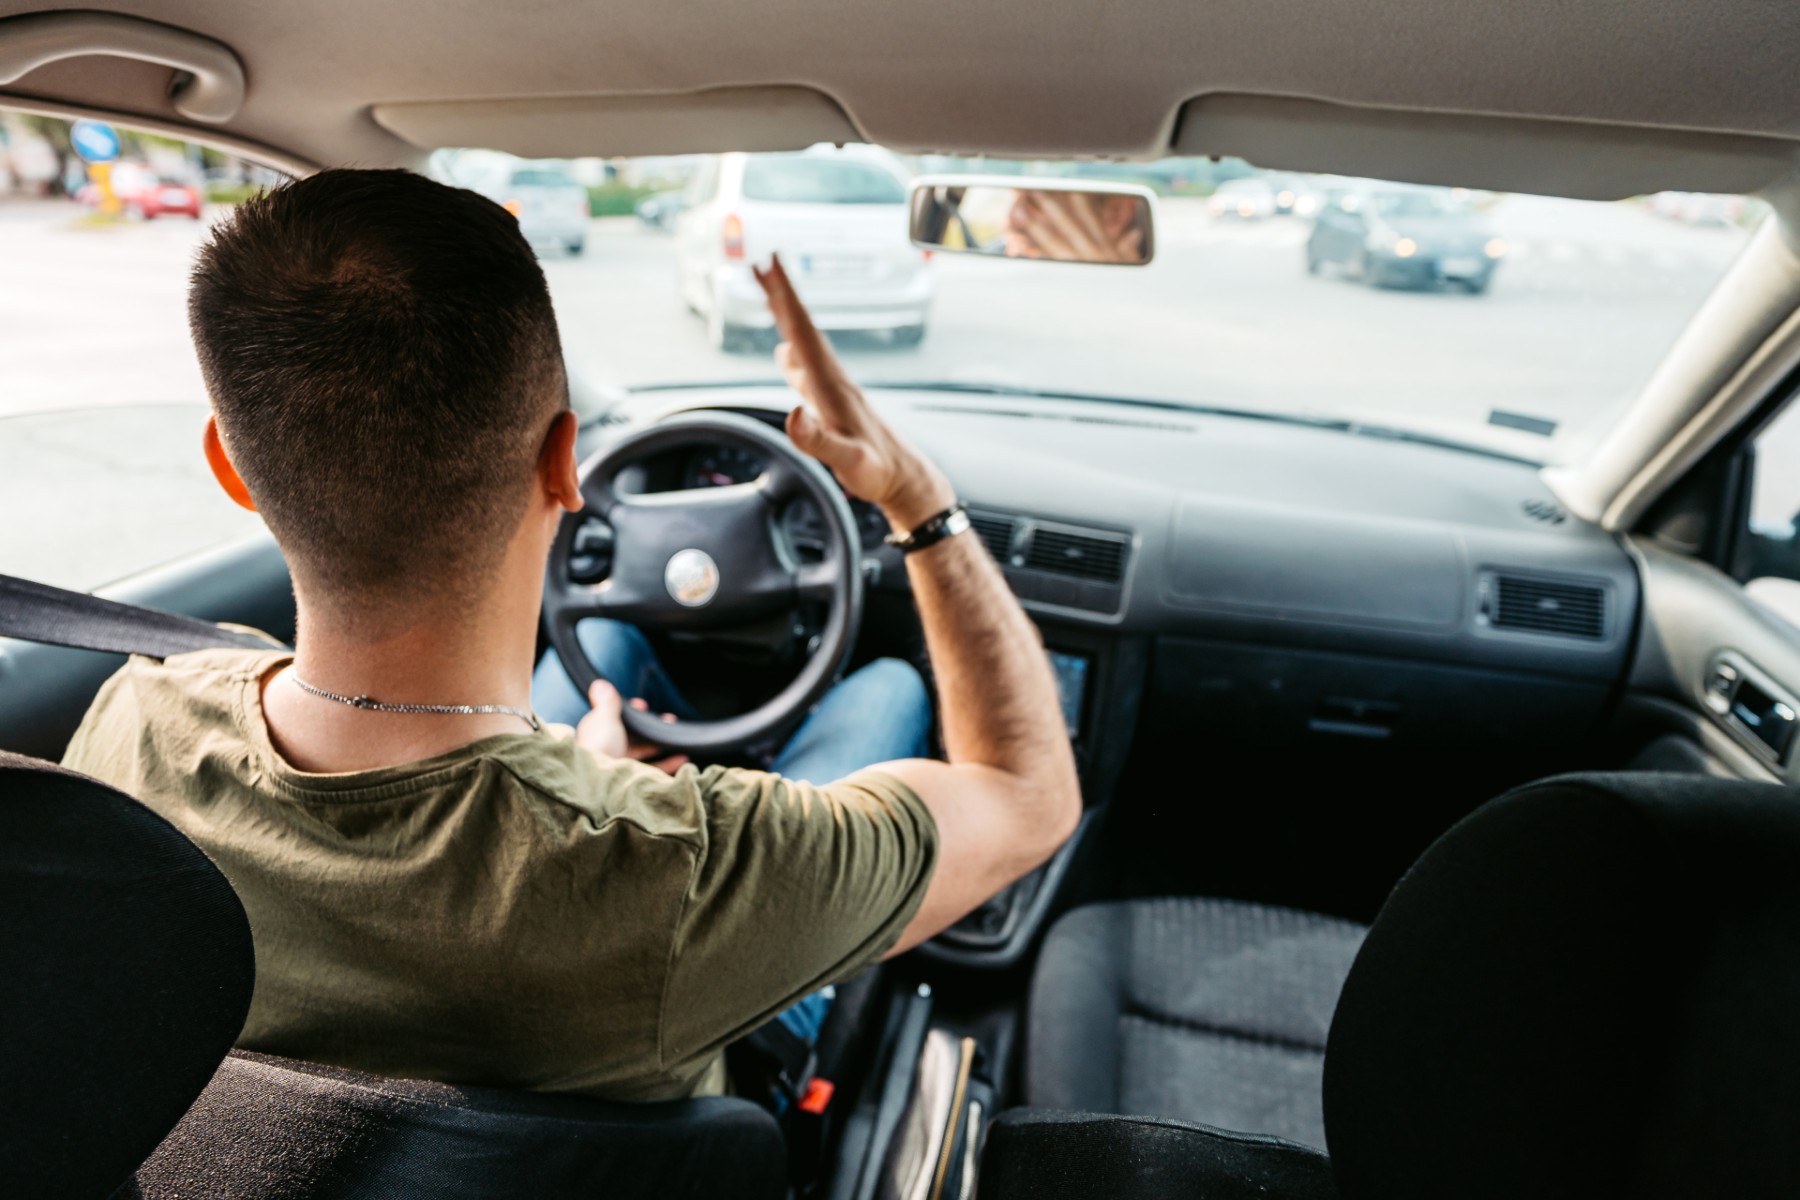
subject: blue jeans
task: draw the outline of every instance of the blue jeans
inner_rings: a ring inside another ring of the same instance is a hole
[[[917,670],[900,659],[878,659],[840,681],[820,701],[773,760],[771,770],[787,778],[822,784],[885,761],[926,755],[932,715],[928,692]],[[577,639],[598,673],[629,699],[642,697],[653,711],[671,713],[679,719],[694,719],[696,712],[667,675],[648,640],[635,626],[606,619],[590,619],[577,626]],[[532,706],[542,720],[574,726],[590,709],[552,649],[537,666],[532,683]],[[794,1003],[774,1018],[809,1045],[815,1045],[836,992],[828,986]],[[778,1097],[778,1112],[786,1103]]]
[[[817,704],[773,760],[771,769],[784,777],[822,785],[877,763],[926,755],[931,721],[930,697],[917,670],[900,659],[878,659],[843,679]],[[590,619],[577,626],[577,637],[595,670],[627,699],[642,697],[653,711],[671,713],[679,719],[694,719],[697,714],[666,674],[647,638],[634,626],[606,619]],[[574,726],[591,708],[576,689],[553,650],[537,665],[532,684],[532,706],[542,720]]]

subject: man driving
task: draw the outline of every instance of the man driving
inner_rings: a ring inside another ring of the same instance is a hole
[[[918,677],[893,662],[847,680],[814,711],[773,771],[649,761],[663,752],[626,741],[617,689],[597,683],[575,728],[539,721],[531,696],[546,557],[563,515],[583,508],[561,345],[546,282],[513,217],[491,201],[402,171],[328,170],[240,205],[201,249],[190,291],[190,322],[212,407],[205,452],[224,490],[262,514],[290,565],[299,617],[294,651],[221,650],[130,661],[101,691],[64,759],[164,814],[219,863],[246,907],[255,940],[258,977],[241,1047],[390,1075],[648,1101],[722,1090],[722,1048],[817,990],[926,940],[1044,861],[1073,830],[1081,801],[1053,679],[1034,629],[964,520],[946,478],[881,420],[812,325],[778,262],[759,274],[785,340],[776,355],[801,402],[787,418],[788,436],[913,542],[905,563],[933,666],[946,762],[926,758]]]

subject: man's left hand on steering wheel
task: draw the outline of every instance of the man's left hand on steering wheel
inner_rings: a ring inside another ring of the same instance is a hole
[[[587,694],[591,709],[575,728],[575,742],[604,758],[629,758],[647,762],[672,775],[690,760],[685,754],[667,754],[653,742],[634,739],[624,725],[623,715],[626,702],[610,682],[599,678],[591,685]],[[648,706],[642,699],[634,698],[628,704],[638,712],[648,712]],[[674,720],[665,713],[662,718],[665,722]]]

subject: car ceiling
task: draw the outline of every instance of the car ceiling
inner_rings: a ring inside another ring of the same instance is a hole
[[[1048,0],[908,0],[758,0],[757,4],[458,0],[308,0],[226,5],[203,0],[138,0],[108,7],[219,39],[243,59],[250,86],[240,114],[216,132],[315,164],[416,165],[424,148],[481,143],[544,156],[778,148],[856,137],[903,149],[1039,157],[1236,153],[1263,164],[1579,195],[1619,195],[1662,187],[1750,191],[1800,162],[1800,99],[1791,70],[1800,41],[1800,6],[1734,0],[1514,0],[1116,0],[1103,4]],[[0,94],[170,121],[167,67],[88,56],[37,68]],[[0,0],[0,16],[86,7]]]

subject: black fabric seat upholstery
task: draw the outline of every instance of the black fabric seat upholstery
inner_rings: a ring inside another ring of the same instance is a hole
[[[1026,1103],[1040,1107],[1176,1119],[1324,1147],[1320,1091],[1326,1040],[1338,994],[1365,932],[1361,925],[1305,912],[1216,899],[1169,898],[1093,905],[1066,914],[1047,938],[1031,989],[1025,1080]]]
[[[980,1171],[981,1200],[1338,1200],[1330,1163],[1322,1152],[1287,1141],[1159,1119],[1034,1109],[1013,1109],[991,1125]]]
[[[0,1196],[65,1198],[107,1197],[125,1181],[199,1095],[242,1027],[253,987],[254,963],[249,926],[237,898],[218,869],[174,827],[129,797],[83,776],[38,761],[0,753],[0,1031]]]
[[[1796,788],[1677,775],[1634,774],[1567,776],[1520,789],[1480,809],[1444,835],[1401,880],[1369,931],[1339,996],[1325,1055],[1323,1106],[1329,1160],[1299,1146],[1164,1122],[1151,1132],[1139,1118],[1053,1115],[1080,1126],[1081,1161],[1045,1149],[1045,1117],[1025,1110],[1007,1114],[991,1128],[986,1155],[1006,1167],[983,1180],[983,1200],[1059,1200],[1103,1194],[1125,1200],[1197,1195],[1359,1200],[1687,1200],[1702,1196],[1774,1200],[1800,1191],[1800,805]],[[1335,1190],[1305,1160],[1329,1167]]]
[[[435,1200],[524,1195],[538,1200],[592,1200],[597,1197],[720,1198],[724,1200],[779,1200],[786,1188],[786,1148],[772,1115],[744,1099],[716,1097],[661,1104],[628,1105],[384,1077],[239,1051],[231,1053],[193,1108],[138,1172],[135,1195],[146,1200],[172,1200],[201,1195],[247,1200],[326,1200],[429,1196]]]

